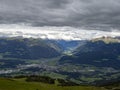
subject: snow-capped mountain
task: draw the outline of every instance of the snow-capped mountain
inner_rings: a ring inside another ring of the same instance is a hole
[[[5,25],[1,25],[0,28],[0,37],[19,37],[17,36],[28,38],[32,37],[33,38],[49,39],[56,40],[89,40],[95,38],[97,38],[103,36],[110,36],[114,37],[116,36],[120,36],[120,32],[114,30],[114,32],[112,31],[108,31],[92,30],[84,30],[79,28],[67,27],[69,26],[61,27],[47,27],[49,26],[45,27],[33,27],[27,26],[21,25],[23,26],[17,25],[11,25],[9,26]]]

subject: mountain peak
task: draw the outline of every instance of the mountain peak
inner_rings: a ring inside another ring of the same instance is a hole
[[[120,43],[120,38],[118,37],[111,37],[107,36],[105,37],[104,35],[103,37],[97,38],[91,40],[92,42],[101,41],[102,41],[107,44],[112,43]]]

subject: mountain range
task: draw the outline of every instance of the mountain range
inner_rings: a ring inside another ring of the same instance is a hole
[[[64,63],[65,65],[65,61],[67,63],[82,64],[86,64],[102,67],[109,67],[118,68],[119,70],[120,66],[119,64],[120,62],[120,39],[117,38],[103,37],[102,38],[90,40],[91,41],[86,41],[86,43],[85,44],[78,47],[73,53],[73,55],[69,56],[64,56],[60,59],[60,63]]]
[[[16,75],[23,75],[32,74],[43,75],[52,77],[57,78],[62,78],[71,80],[80,84],[90,84],[95,85],[96,83],[101,81],[104,82],[107,80],[111,81],[112,80],[118,80],[116,79],[120,77],[120,64],[119,66],[120,60],[120,37],[106,37],[96,38],[89,40],[78,40],[74,41],[58,40],[52,40],[44,39],[44,40],[39,38],[35,39],[35,38],[12,37],[3,37],[5,38],[0,38],[0,66],[1,70],[0,71],[0,75],[4,76],[9,75],[7,76]]]
[[[36,39],[28,38],[30,39],[24,38],[1,38],[0,41],[0,53],[1,57],[6,58],[12,58],[27,59],[36,59],[45,58],[49,58],[56,57],[60,55],[60,50],[59,50],[60,48],[56,45],[54,44],[56,43],[49,44],[51,43],[46,43],[46,42],[40,39]]]

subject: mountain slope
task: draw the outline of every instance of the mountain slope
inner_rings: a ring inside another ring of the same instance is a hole
[[[82,46],[81,46],[75,50],[72,56],[63,56],[60,61],[60,63],[63,63],[68,62],[66,63],[86,64],[92,65],[100,67],[109,67],[118,68],[119,70],[120,66],[119,64],[120,62],[120,43],[116,42],[112,43],[105,43],[104,41],[100,40],[96,41],[89,41],[85,44]]]
[[[81,45],[82,45],[86,42],[83,40],[46,40],[50,43],[53,43],[60,47],[62,51],[63,52],[68,51],[72,51]]]
[[[88,86],[63,86],[65,87],[58,86],[54,84],[49,84],[38,82],[27,82],[26,83],[25,78],[13,79],[15,78],[4,79],[6,78],[0,78],[0,90],[120,90],[120,83],[118,82],[119,83],[114,83],[107,85],[103,85],[102,87]]]
[[[91,85],[91,84],[95,85],[96,83],[100,81],[101,82],[105,82],[109,80],[111,80],[110,81],[114,79],[115,80],[120,77],[120,48],[119,37],[117,41],[116,38],[99,38],[99,39],[87,41],[85,44],[79,47],[70,55],[66,55],[62,56],[60,60],[59,61],[59,65],[63,66],[65,66],[61,69],[69,73],[71,72],[71,74],[67,74],[69,78],[73,78],[80,81],[81,82],[85,84],[87,84],[86,83]]]
[[[100,89],[104,90],[106,90],[99,87],[89,86],[69,86],[63,87],[52,84],[48,84],[37,82],[27,82],[23,79],[15,79],[17,80],[13,79],[8,79],[0,78],[0,90],[102,90]]]
[[[29,39],[23,38],[0,38],[0,54],[2,58],[12,58],[27,59],[35,59],[46,58],[50,58],[55,57],[60,55],[60,52],[56,49],[52,47],[58,47],[54,44],[51,46],[46,42],[40,39],[36,39],[28,38]]]

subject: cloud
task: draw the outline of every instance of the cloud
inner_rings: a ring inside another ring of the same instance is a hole
[[[100,37],[104,36],[108,36],[113,37],[120,36],[120,32],[116,31],[109,32],[109,31],[92,30],[85,30],[78,28],[71,27],[65,26],[60,27],[52,26],[36,27],[29,26],[19,25],[11,24],[13,25],[1,25],[0,28],[0,37],[18,37],[16,36],[20,37],[31,38],[29,37],[35,38],[48,39],[52,40],[50,39],[55,40],[89,40]]]
[[[119,11],[120,5],[120,0],[0,0],[0,23],[2,24],[27,23],[32,25],[33,26],[64,26],[79,27],[93,29],[93,28],[105,30],[108,30],[112,28],[116,28],[119,29],[120,27],[120,9]]]

